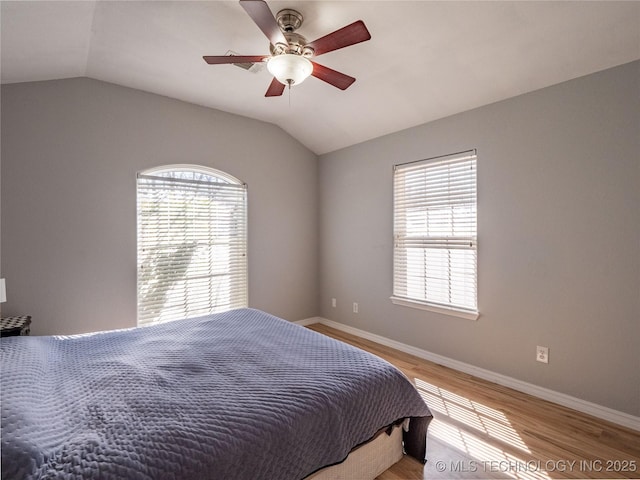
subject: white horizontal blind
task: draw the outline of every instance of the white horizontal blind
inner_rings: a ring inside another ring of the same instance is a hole
[[[160,170],[137,175],[138,261],[138,326],[203,315],[248,306],[247,281],[247,201],[246,186],[217,171],[181,168],[170,170]]]
[[[473,312],[477,311],[477,230],[476,157],[475,151],[394,166],[394,296],[416,302]]]

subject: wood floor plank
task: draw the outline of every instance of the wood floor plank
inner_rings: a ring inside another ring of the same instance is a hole
[[[592,478],[640,478],[640,433],[571,409],[433,363],[383,345],[319,324],[313,324],[308,328],[361,348],[381,357],[398,367],[412,380],[434,414],[434,419],[429,428],[427,450],[428,461],[426,466],[407,456],[380,476],[378,480],[396,480],[510,478],[533,480]]]

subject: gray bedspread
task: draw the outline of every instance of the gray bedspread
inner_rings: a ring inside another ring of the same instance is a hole
[[[412,384],[399,370],[376,356],[256,310],[242,309],[221,314],[134,329],[70,337],[8,337],[1,340],[1,439],[2,479],[62,478],[67,479],[198,479],[299,480],[323,466],[342,461],[353,447],[369,439],[382,427],[404,417],[414,417],[410,424],[422,445],[413,446],[424,456],[424,436],[431,414]]]

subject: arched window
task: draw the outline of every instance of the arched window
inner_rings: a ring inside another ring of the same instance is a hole
[[[187,165],[178,165],[148,170],[137,175],[137,285],[138,326],[209,314],[248,306],[247,279],[247,186],[227,173],[203,167]]]

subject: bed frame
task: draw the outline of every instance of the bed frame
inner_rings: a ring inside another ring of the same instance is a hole
[[[370,441],[352,450],[344,462],[331,466],[326,467],[308,476],[304,480],[328,480],[357,478],[363,480],[373,480],[403,458],[402,426],[398,425],[393,427],[391,434],[382,431]]]

